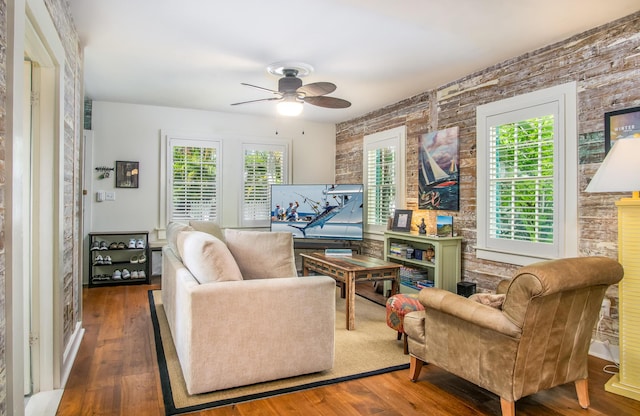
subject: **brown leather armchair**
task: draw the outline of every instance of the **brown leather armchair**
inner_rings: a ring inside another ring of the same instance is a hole
[[[583,257],[546,261],[520,268],[509,284],[501,308],[492,307],[446,291],[434,288],[422,289],[418,298],[426,310],[405,315],[404,326],[411,356],[410,379],[416,381],[424,363],[431,363],[500,396],[502,412],[505,416],[515,414],[515,401],[525,396],[569,382],[575,382],[579,405],[583,408],[589,407],[587,358],[593,329],[598,319],[602,301],[608,286],[619,282],[623,275],[622,266],[614,260],[603,257]]]

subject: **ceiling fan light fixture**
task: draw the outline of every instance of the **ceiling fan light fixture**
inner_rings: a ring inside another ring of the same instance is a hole
[[[294,97],[286,97],[277,104],[277,111],[280,115],[287,116],[297,116],[301,114],[303,109],[303,103]]]

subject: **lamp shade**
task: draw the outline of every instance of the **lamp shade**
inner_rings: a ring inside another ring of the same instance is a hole
[[[628,138],[616,140],[593,178],[587,187],[585,192],[635,192],[640,190],[640,139]]]

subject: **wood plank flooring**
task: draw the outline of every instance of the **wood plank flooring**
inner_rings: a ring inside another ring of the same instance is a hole
[[[63,416],[92,415],[164,415],[164,410],[148,304],[147,290],[160,288],[155,278],[152,285],[120,286],[83,289],[85,335],[65,390],[57,415]],[[320,415],[327,416],[366,415],[390,416],[394,415],[500,415],[500,405],[498,397],[434,366],[425,366],[418,381],[414,384],[408,380],[408,370],[400,371],[261,400],[204,411],[191,414],[213,416],[243,416]],[[591,407],[587,412],[579,407],[573,384],[562,386],[524,398],[516,403],[517,415],[591,415],[640,415],[640,402],[603,391],[604,383],[611,377],[601,370],[607,362],[590,356],[590,379],[589,388]],[[389,330],[389,342],[397,342],[395,333]]]

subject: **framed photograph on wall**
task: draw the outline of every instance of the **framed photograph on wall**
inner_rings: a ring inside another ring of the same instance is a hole
[[[411,223],[413,210],[395,210],[394,217],[392,226],[392,230],[395,231],[409,232],[411,228]]]
[[[640,107],[634,107],[605,113],[605,156],[617,139],[624,138],[640,138]]]
[[[139,188],[139,162],[135,161],[116,161],[116,188]]]

